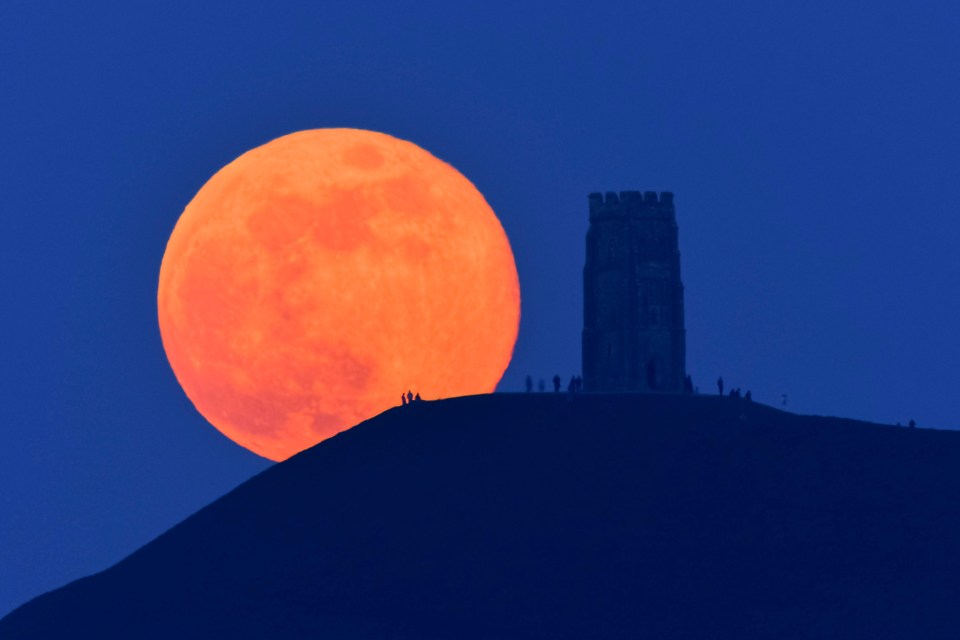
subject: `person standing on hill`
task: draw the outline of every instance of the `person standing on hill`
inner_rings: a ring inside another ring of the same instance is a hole
[[[720,396],[723,396],[724,384],[722,376],[718,378],[717,382],[718,392]]]
[[[558,374],[554,376],[553,381],[554,390],[555,392],[559,392],[561,383],[561,379],[559,375]]]

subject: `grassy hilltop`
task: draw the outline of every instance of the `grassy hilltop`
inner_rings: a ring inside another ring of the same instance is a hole
[[[109,569],[33,600],[0,621],[0,638],[415,638],[434,639],[554,638],[957,638],[960,627],[960,433],[892,427],[840,419],[799,416],[729,397],[542,393],[476,396],[397,407],[263,472]]]

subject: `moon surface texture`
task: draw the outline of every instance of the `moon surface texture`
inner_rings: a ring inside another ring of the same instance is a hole
[[[249,151],[216,173],[188,204],[172,232],[161,264],[158,293],[158,318],[163,345],[175,376],[198,411],[228,438],[266,458],[281,461],[399,403],[401,393],[411,390],[426,399],[493,392],[510,361],[519,326],[520,292],[514,257],[504,230],[480,192],[457,170],[414,144],[381,133],[352,129],[319,129],[292,133]]]

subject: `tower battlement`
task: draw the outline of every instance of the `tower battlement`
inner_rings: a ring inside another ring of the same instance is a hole
[[[664,218],[671,218],[675,215],[673,202],[674,194],[668,191],[659,192],[653,191],[631,191],[592,193],[588,196],[589,203],[590,219],[609,217]]]
[[[683,293],[673,192],[623,191],[588,195],[590,225],[587,235],[584,275],[584,325],[582,341],[584,388],[593,391],[637,391],[682,392],[685,384],[685,339]]]

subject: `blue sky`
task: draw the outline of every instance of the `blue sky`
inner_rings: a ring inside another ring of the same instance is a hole
[[[500,390],[521,390],[524,377],[569,376],[580,369],[581,287],[588,192],[631,189],[675,191],[686,299],[689,371],[700,388],[710,390],[717,375],[770,404],[787,392],[792,411],[951,428],[960,426],[957,363],[960,359],[960,210],[960,5],[948,2],[727,2],[475,3],[224,3],[10,2],[0,4],[0,191],[2,197],[2,426],[0,436],[0,614],[41,592],[108,566],[268,464],[223,438],[192,409],[165,362],[156,322],[156,281],[165,242],[184,206],[212,174],[243,151],[295,130],[335,126],[368,128],[410,140],[449,162],[474,182],[498,213],[516,255],[523,300],[520,340]]]

